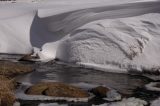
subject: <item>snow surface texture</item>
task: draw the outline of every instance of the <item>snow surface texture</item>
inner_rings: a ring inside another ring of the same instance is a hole
[[[146,89],[148,90],[160,92],[160,87],[157,87],[158,84],[160,84],[160,82],[152,82],[146,85],[145,86]]]
[[[79,1],[73,0],[47,0],[43,1],[34,3],[30,2],[4,3],[0,4],[0,49],[0,53],[19,54],[26,54],[31,53],[34,48],[35,50],[41,58],[42,61],[48,61],[53,59],[58,58],[63,61],[69,63],[75,63],[108,71],[107,69],[117,70],[116,72],[140,71],[147,70],[160,71],[160,45],[160,13],[160,1],[128,0],[113,0],[90,0],[83,0]]]
[[[158,99],[152,102],[151,106],[160,106],[160,98],[158,98]]]
[[[42,103],[38,106],[67,106],[69,105],[61,104],[62,105],[55,103],[47,103],[49,104],[45,103],[47,104]]]
[[[116,102],[112,103],[105,104],[99,105],[92,105],[95,106],[143,106],[147,105],[147,102],[133,97],[131,98],[121,100],[123,101],[118,102],[114,103]]]

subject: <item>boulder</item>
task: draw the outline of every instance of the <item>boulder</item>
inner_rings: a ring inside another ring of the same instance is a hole
[[[23,57],[18,60],[21,61],[26,61],[33,62],[38,60],[39,59],[41,58],[36,54],[37,55],[33,55],[33,53],[30,54],[24,55]]]
[[[58,82],[43,82],[39,83],[30,87],[26,92],[26,94],[33,95],[43,95],[57,97],[62,97],[77,98],[84,98],[89,97],[89,94],[85,91],[84,91],[81,89],[74,86]]]
[[[99,97],[103,97],[102,98],[107,96],[107,92],[111,91],[110,90],[109,88],[103,86],[99,86],[97,87],[92,89],[91,92],[94,94]]]

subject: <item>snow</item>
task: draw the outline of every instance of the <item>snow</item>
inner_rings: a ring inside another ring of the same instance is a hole
[[[122,101],[118,102],[108,103],[100,105],[92,105],[95,106],[143,106],[147,105],[147,102],[143,100],[137,98],[131,97],[133,98],[123,99]]]
[[[160,98],[156,99],[158,100],[154,100],[151,104],[151,106],[160,106]]]
[[[105,100],[110,101],[117,101],[122,99],[121,95],[115,90],[110,90],[109,93],[108,91],[106,95],[108,96],[106,98],[102,98]]]
[[[51,103],[46,104],[48,103],[42,103],[37,106],[69,106],[64,104]]]
[[[159,7],[160,1],[152,0],[135,0],[137,1],[129,0],[83,0],[79,1],[73,0],[48,0],[36,2],[32,3],[32,1],[20,1],[20,0],[16,3],[12,3],[4,2],[0,3],[0,49],[0,53],[19,54],[28,54],[34,51],[39,55],[42,61],[48,61],[57,58],[67,63],[74,63],[79,64],[84,66],[98,69],[108,71],[108,69],[112,72],[120,72],[137,71],[142,72],[143,70],[147,70],[160,71],[160,54],[159,56],[160,48],[159,46],[160,42],[160,15],[159,13],[160,9]]]
[[[158,68],[160,61],[159,62],[160,57],[158,54],[159,49],[160,51],[159,44],[159,34],[159,30],[155,30],[160,28],[158,25],[160,23],[159,19],[160,15],[155,13],[133,17],[114,19],[108,19],[95,21],[85,25],[77,29],[71,33],[69,38],[63,42],[62,46],[57,53],[57,58],[66,62],[76,63],[76,62],[80,64],[80,63],[92,66],[96,66],[97,64],[105,68],[106,66],[113,67],[117,67],[123,69],[135,70],[142,71],[143,69],[147,69]]]
[[[146,89],[148,90],[160,92],[160,87],[156,87],[157,84],[160,84],[160,82],[152,82],[146,85],[145,86]]]

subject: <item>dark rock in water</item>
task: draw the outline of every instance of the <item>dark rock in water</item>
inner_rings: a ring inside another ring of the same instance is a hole
[[[81,89],[73,86],[72,85],[68,85],[63,83],[55,82],[42,82],[40,83],[39,83],[30,87],[26,92],[26,94],[33,95],[44,95],[56,97],[63,97],[78,98],[84,98],[89,97],[89,94]]]
[[[33,53],[25,55],[23,57],[18,60],[21,61],[26,61],[33,62],[37,60],[38,59],[39,59],[41,58],[37,55],[33,55]]]
[[[16,99],[13,92],[14,88],[14,85],[13,80],[9,80],[9,79],[3,76],[0,76],[0,85],[1,83],[0,90],[0,106],[13,106],[14,103]]]
[[[35,69],[33,67],[29,65],[25,65],[20,63],[16,63],[7,61],[0,61],[0,75],[8,76],[9,77],[13,77],[17,75],[26,73],[31,72]]]
[[[159,83],[155,86],[158,88],[160,88],[160,83]]]
[[[107,92],[110,91],[107,87],[99,86],[97,87],[92,89],[91,92],[94,94],[99,97],[103,97],[102,98],[107,96]]]

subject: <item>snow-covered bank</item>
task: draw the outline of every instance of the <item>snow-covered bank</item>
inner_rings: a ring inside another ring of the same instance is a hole
[[[157,72],[156,68],[159,68],[160,62],[160,56],[158,55],[160,50],[159,43],[160,45],[160,39],[159,41],[160,34],[159,30],[160,28],[159,23],[160,25],[159,17],[160,19],[160,15],[155,13],[153,14],[154,13],[150,14],[145,14],[145,15],[128,18],[110,19],[103,20],[92,22],[81,27],[77,29],[71,33],[69,38],[63,42],[62,47],[58,53],[57,52],[57,57],[64,61],[71,62],[89,63],[91,66],[91,62],[94,66],[98,64],[102,67],[108,65],[113,67],[116,66],[120,68],[122,68],[132,70],[137,70],[141,71],[143,69],[148,69],[152,70],[154,67]]]
[[[120,2],[116,1],[114,2],[110,0],[85,0],[79,1],[71,0],[67,1],[63,0],[47,0],[42,2],[36,3],[10,3],[0,4],[0,14],[1,12],[0,21],[0,53],[8,53],[27,54],[31,52],[34,47],[43,61],[47,61],[52,59],[57,58],[63,61],[68,62],[86,65],[90,67],[95,67],[104,70],[109,68],[115,70],[119,69],[124,72],[131,71],[138,71],[147,70],[159,71],[160,63],[160,54],[159,56],[160,48],[160,19],[160,6],[160,1],[141,1],[141,0],[133,2],[133,0],[124,0]]]

